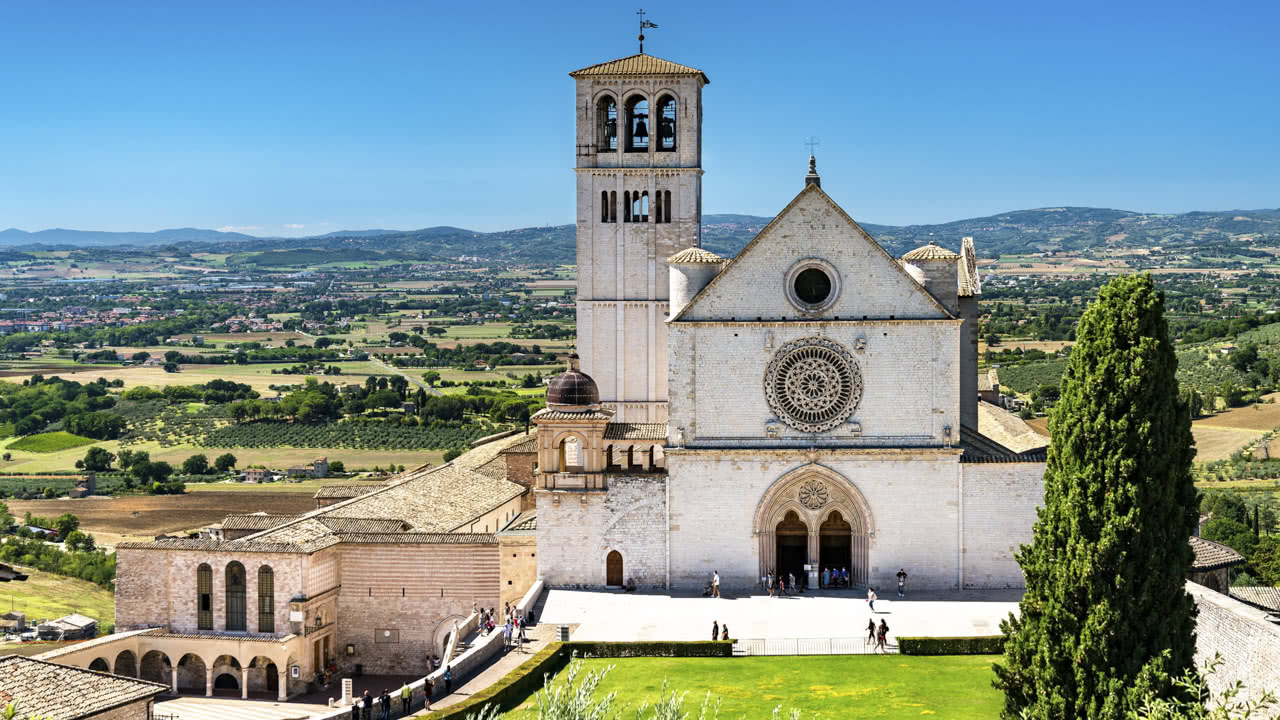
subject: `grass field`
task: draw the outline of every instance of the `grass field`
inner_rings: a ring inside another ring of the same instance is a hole
[[[100,623],[114,623],[114,598],[112,592],[92,583],[26,568],[29,578],[23,582],[11,582],[0,584],[0,612],[18,611],[26,614],[27,622],[31,624],[38,620],[55,619],[75,612],[98,619]]]
[[[24,451],[43,454],[52,453],[94,444],[95,440],[62,431],[57,431],[26,436],[13,440],[8,444],[6,449]]]
[[[584,661],[584,671],[615,665],[601,684],[601,692],[618,691],[615,707],[625,704],[624,717],[640,705],[657,701],[665,678],[677,694],[687,692],[684,710],[695,716],[706,692],[721,700],[720,718],[770,718],[775,707],[781,707],[781,718],[796,708],[803,718],[914,718],[934,716],[956,720],[997,718],[1004,698],[991,685],[995,656],[958,656],[930,657],[866,656],[707,658],[640,658]],[[537,717],[536,701],[532,696],[510,715],[519,718]]]
[[[1197,447],[1196,462],[1209,462],[1225,459],[1247,444],[1257,439],[1262,433],[1257,431],[1223,428],[1203,425],[1198,420],[1192,424],[1192,433]]]

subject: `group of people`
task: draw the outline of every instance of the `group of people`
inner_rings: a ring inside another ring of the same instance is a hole
[[[373,711],[376,705],[379,711],[378,720],[390,720],[392,700],[389,690],[384,688],[382,694],[375,699],[367,689],[363,694],[352,706],[351,720],[373,720]],[[399,691],[403,717],[409,714],[412,694],[409,686],[406,682]],[[430,710],[430,692],[427,696],[427,709]]]
[[[886,621],[882,618],[877,626],[874,618],[869,619],[867,629],[868,633],[867,642],[874,644],[875,648],[887,652],[887,648],[886,641],[889,628]]]
[[[483,634],[487,635],[497,628],[501,627],[504,637],[504,647],[522,646],[526,639],[527,620],[521,616],[516,607],[508,603],[504,607],[504,611],[500,621],[494,608],[486,610],[480,609],[481,617],[480,622]]]
[[[802,591],[800,586],[797,583],[795,575],[792,572],[785,575],[769,572],[761,578],[762,585],[768,593],[770,597],[790,595]]]
[[[848,568],[823,568],[821,576],[821,586],[825,588],[836,587],[850,587],[850,574]]]
[[[718,625],[718,621],[713,621],[711,640],[714,641],[718,640],[727,641],[730,639],[727,623],[722,626]]]

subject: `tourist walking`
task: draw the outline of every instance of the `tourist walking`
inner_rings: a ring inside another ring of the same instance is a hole
[[[407,682],[402,685],[400,692],[400,697],[402,704],[402,715],[406,716],[409,714],[411,703],[412,692]]]
[[[452,681],[453,679],[450,667],[446,667],[445,671],[443,675],[446,696],[452,694]]]
[[[713,624],[712,628],[711,639],[714,641],[718,639],[719,633],[719,626],[718,621],[713,620]]]
[[[793,593],[797,591],[797,586],[795,577],[793,573],[788,573],[788,584],[792,589]]]
[[[869,608],[871,612],[875,612],[874,607],[874,603],[877,598],[876,593],[868,586],[868,599]]]
[[[874,618],[869,618],[867,628],[868,634],[867,639],[867,643],[874,644],[876,641],[876,626]]]
[[[431,702],[434,691],[434,682],[429,676],[424,679],[424,701],[426,711],[431,711]]]
[[[720,597],[720,577],[717,570],[713,572],[712,585],[712,596],[718,598]]]
[[[369,691],[366,689],[361,698],[362,714],[363,720],[372,720],[373,704],[374,700]]]
[[[904,568],[900,568],[899,572],[896,575],[898,583],[898,597],[905,597],[905,584],[907,577],[907,575]]]
[[[830,587],[830,569],[825,567],[822,571],[821,582],[822,587]]]
[[[882,617],[878,629],[878,645],[881,650],[887,653],[886,639],[890,628]]]
[[[388,689],[385,687],[379,699],[379,703],[381,712],[381,720],[390,720],[391,700]]]
[[[350,720],[361,720],[360,698],[355,698],[352,703],[351,708],[351,713]]]
[[[722,626],[721,637],[720,639],[723,641],[729,641],[729,633],[728,629],[727,624]]]
[[[767,577],[767,588],[769,597],[774,597],[774,581],[773,574],[769,573]]]

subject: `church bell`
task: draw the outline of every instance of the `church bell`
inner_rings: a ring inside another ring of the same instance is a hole
[[[634,137],[639,138],[646,138],[650,135],[647,130],[647,126],[645,120],[641,118],[642,119],[637,119],[635,128]]]

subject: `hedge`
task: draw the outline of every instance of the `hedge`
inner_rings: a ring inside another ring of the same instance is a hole
[[[946,637],[898,637],[899,653],[905,655],[962,655],[1001,654],[1004,650],[1004,639],[1002,635],[994,636]]]
[[[420,717],[438,720],[459,720],[472,713],[477,713],[486,705],[496,705],[501,713],[511,710],[544,686],[547,675],[555,675],[568,664],[575,654],[583,658],[673,657],[732,657],[733,641],[637,642],[553,642],[494,684],[465,701]]]

